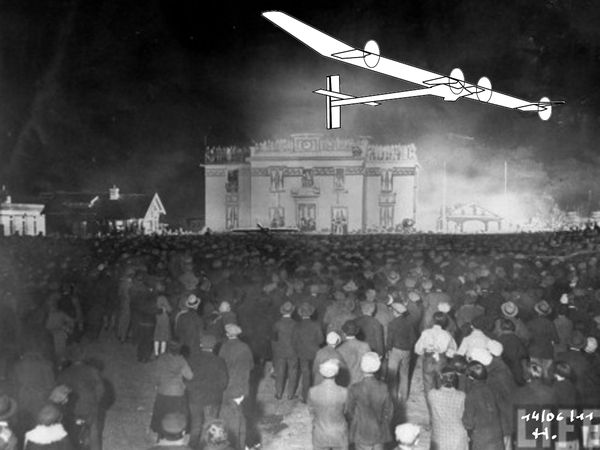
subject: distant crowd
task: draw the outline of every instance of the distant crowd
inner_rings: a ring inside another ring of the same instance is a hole
[[[15,237],[0,239],[0,449],[101,449],[105,413],[110,404],[101,365],[87,357],[87,344],[113,335],[115,345],[135,345],[138,363],[156,379],[156,396],[150,429],[156,433],[156,449],[242,449],[260,445],[260,437],[248,427],[256,419],[258,382],[271,375],[275,380],[274,401],[306,403],[311,414],[313,448],[415,449],[424,426],[431,431],[431,449],[518,449],[515,411],[536,408],[583,410],[600,406],[600,356],[597,349],[600,336],[600,237],[593,229],[582,232],[498,235],[360,235],[338,236],[278,235],[139,236],[84,239],[70,238]],[[417,424],[406,423],[406,406],[411,397],[424,395],[430,421]],[[581,425],[560,438],[573,449],[589,438]],[[411,385],[418,366],[424,392]]]

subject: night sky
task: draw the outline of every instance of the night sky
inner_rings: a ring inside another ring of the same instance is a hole
[[[421,201],[431,214],[439,207],[441,161],[448,161],[449,203],[474,200],[494,207],[501,188],[504,160],[509,163],[509,187],[521,209],[547,209],[555,202],[563,209],[600,209],[600,190],[596,185],[600,167],[600,1],[568,0],[365,1],[284,3],[280,2],[205,2],[187,0],[161,1],[3,0],[0,4],[0,146],[2,161],[0,179],[12,192],[31,195],[50,190],[105,189],[114,182],[125,192],[159,192],[172,219],[200,215],[203,203],[202,155],[205,144],[247,144],[269,138],[279,138],[297,132],[371,136],[375,143],[417,143],[422,169]],[[376,108],[354,106],[343,109],[343,130],[325,131],[324,99],[310,91],[324,87],[326,74],[341,74],[342,91],[357,95],[408,89],[414,85],[323,58],[260,16],[263,10],[281,10],[360,49],[368,39],[376,39],[384,56],[442,74],[460,66],[470,83],[486,75],[498,91],[533,101],[545,96],[568,103],[554,110],[551,121],[471,101],[446,102],[433,98],[393,101]]]

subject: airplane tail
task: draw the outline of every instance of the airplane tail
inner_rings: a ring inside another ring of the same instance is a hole
[[[333,97],[329,96],[326,96],[326,125],[327,129],[334,129],[341,128],[341,106],[332,106]],[[340,75],[331,75],[326,77],[326,89],[331,92],[340,93]]]

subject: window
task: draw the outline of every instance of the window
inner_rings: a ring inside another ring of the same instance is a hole
[[[300,231],[316,231],[316,204],[312,203],[299,203],[297,213],[297,225]]]
[[[380,206],[380,227],[384,229],[390,229],[394,227],[394,208],[393,204],[388,206]]]
[[[392,192],[393,190],[393,174],[392,170],[386,169],[388,170],[382,170],[381,175],[381,191],[384,192]]]
[[[334,178],[334,189],[339,190],[343,190],[345,187],[345,178],[344,169],[342,168],[337,168],[335,169]]]
[[[238,193],[239,185],[239,170],[228,170],[227,173],[226,192],[229,193]]]
[[[278,167],[273,167],[269,169],[270,179],[270,192],[279,192],[284,190],[284,168]]]
[[[313,187],[314,183],[313,171],[312,168],[303,168],[302,171],[302,187]]]
[[[227,206],[226,211],[226,229],[229,230],[239,227],[239,206]]]

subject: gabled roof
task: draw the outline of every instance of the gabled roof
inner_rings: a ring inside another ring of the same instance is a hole
[[[114,200],[110,199],[108,194],[86,193],[58,192],[51,194],[46,194],[41,197],[46,205],[46,214],[80,215],[84,214],[93,216],[97,219],[117,220],[138,219],[143,219],[152,205],[162,214],[167,214],[157,193],[152,196],[144,194],[120,194],[118,199]]]

